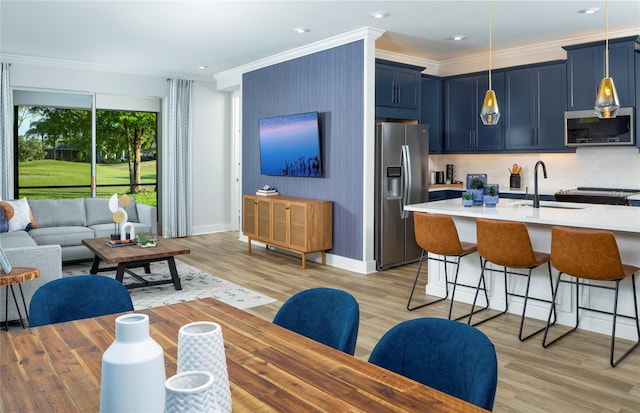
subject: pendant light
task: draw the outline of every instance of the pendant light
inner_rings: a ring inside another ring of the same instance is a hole
[[[606,22],[605,43],[605,76],[601,81],[596,97],[594,108],[598,118],[615,118],[620,105],[619,100],[613,79],[609,75],[609,50],[608,27],[608,0],[606,0],[605,15]]]
[[[489,3],[489,71],[488,75],[489,83],[489,88],[486,93],[481,111],[480,116],[484,125],[497,125],[500,115],[498,104],[495,92],[492,89],[492,73],[491,75],[492,67],[492,1],[490,0]]]

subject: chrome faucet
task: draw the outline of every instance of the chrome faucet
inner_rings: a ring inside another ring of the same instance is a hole
[[[534,191],[533,204],[533,208],[538,208],[540,207],[540,203],[538,187],[538,166],[541,165],[543,170],[543,175],[545,179],[547,179],[547,175],[546,166],[544,162],[540,160],[535,164],[534,171]]]

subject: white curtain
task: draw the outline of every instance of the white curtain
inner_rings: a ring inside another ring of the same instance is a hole
[[[14,154],[13,150],[14,146],[13,131],[13,101],[10,86],[10,63],[1,63],[0,76],[0,199],[8,200],[13,199]]]
[[[191,93],[192,81],[181,79],[170,79],[170,89],[168,105],[168,131],[164,135],[162,154],[163,160],[162,167],[163,173],[162,234],[166,237],[183,237],[191,234],[192,213],[191,208],[192,189],[191,184],[191,150],[190,146],[191,138]]]

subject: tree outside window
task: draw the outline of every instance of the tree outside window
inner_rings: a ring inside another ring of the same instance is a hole
[[[70,198],[91,196],[91,166],[92,160],[91,111],[82,109],[72,109],[52,107],[16,106],[18,163],[16,197],[47,198]],[[96,110],[96,191],[98,197],[106,197],[116,193],[130,193],[140,202],[156,205],[156,193],[157,177],[156,158],[157,114],[153,112],[144,112]]]

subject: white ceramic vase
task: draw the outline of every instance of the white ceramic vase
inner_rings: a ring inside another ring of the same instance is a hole
[[[180,328],[178,338],[178,354],[177,369],[178,373],[190,371],[207,371],[213,376],[212,396],[215,400],[216,407],[215,411],[230,413],[232,409],[231,393],[228,376],[224,343],[221,326],[213,322],[196,322],[187,324]]]
[[[107,348],[102,358],[100,404],[100,413],[116,413],[163,412],[165,399],[165,369],[163,348],[149,335],[149,315],[132,313],[118,317],[115,322],[115,341]]]
[[[211,392],[214,382],[214,378],[210,373],[202,371],[188,371],[174,375],[166,381],[165,386],[166,391],[165,396],[165,413],[210,413],[217,412],[215,402],[211,396]]]

